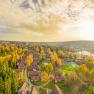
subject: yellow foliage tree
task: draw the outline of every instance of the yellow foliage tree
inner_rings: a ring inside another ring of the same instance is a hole
[[[62,62],[60,58],[58,58],[56,62],[57,65],[61,66],[62,64]]]
[[[58,54],[61,56],[64,56],[64,52],[62,50],[58,50]]]
[[[84,72],[89,72],[89,70],[86,64],[81,64],[83,65],[80,65],[81,70]]]
[[[53,71],[53,67],[52,63],[48,63],[46,67],[47,71],[49,72]]]
[[[55,78],[53,74],[49,74],[49,79],[54,80]]]
[[[27,66],[30,66],[32,64],[33,60],[33,55],[31,54],[27,56],[26,62]]]
[[[0,58],[0,62],[4,62],[5,59],[6,58],[1,56]]]
[[[48,81],[49,77],[48,73],[44,71],[45,72],[41,72],[41,81],[45,82]]]
[[[27,77],[26,73],[22,72],[20,72],[19,75],[19,81],[20,85],[24,83],[27,78]]]

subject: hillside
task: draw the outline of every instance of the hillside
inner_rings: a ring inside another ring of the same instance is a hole
[[[76,51],[80,50],[81,51],[82,50],[86,50],[91,52],[94,53],[94,41],[72,41],[68,42],[65,42],[61,45],[64,46],[66,48],[67,48],[74,50],[78,50]]]
[[[67,49],[75,51],[79,51],[84,50],[94,53],[94,41],[74,41],[60,42],[25,42],[11,41],[0,41],[0,43],[11,43],[9,42],[17,44],[18,42],[19,44],[17,45],[20,45],[24,44],[24,46],[38,45],[39,45],[42,46],[40,45],[48,46],[52,46],[59,47],[65,49]]]
[[[39,43],[41,42],[37,43],[37,42],[32,44],[37,45],[37,44],[40,45],[45,45],[58,47],[68,49],[70,49],[74,51],[80,51],[78,50],[82,51],[80,50],[86,50],[91,52],[94,53],[94,41],[70,41],[66,42],[43,42]]]

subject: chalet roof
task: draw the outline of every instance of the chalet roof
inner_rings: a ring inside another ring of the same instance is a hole
[[[18,63],[17,66],[18,69],[22,68],[21,69],[26,67],[27,66],[23,63]]]
[[[22,85],[18,91],[18,94],[27,94],[27,92],[31,92],[31,84],[29,80],[26,80],[23,85]]]
[[[60,81],[64,80],[64,76],[60,73],[59,72],[55,72],[55,79],[56,81]]]
[[[32,75],[36,76],[41,74],[37,71],[29,71],[30,76],[31,75]]]
[[[29,69],[31,72],[34,68],[35,69],[37,70],[38,68],[38,64],[33,62],[30,66]]]
[[[40,73],[37,71],[29,71],[28,77],[29,76],[32,80],[36,80],[36,81],[40,80]]]

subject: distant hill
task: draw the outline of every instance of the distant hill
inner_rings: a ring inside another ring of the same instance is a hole
[[[94,41],[70,41],[66,42],[59,42],[47,43],[47,45],[59,47],[67,49],[70,49],[74,51],[79,51],[84,50],[94,53]]]
[[[69,49],[75,51],[79,51],[84,50],[94,53],[94,41],[74,41],[60,42],[25,42],[11,41],[0,41],[0,43],[11,43],[9,42],[14,43],[16,43],[20,45],[21,43],[21,45],[24,44],[24,46],[37,45],[45,45],[58,47],[66,49]]]
[[[64,48],[69,48],[74,50],[78,50],[76,51],[81,50],[79,51],[83,50],[86,50],[91,52],[94,53],[94,41],[72,41],[68,42],[63,42],[62,46],[66,47]]]
[[[51,42],[41,43],[37,43],[41,45],[46,45],[60,47],[61,48],[70,49],[74,51],[79,51],[84,50],[89,51],[93,53],[94,53],[94,41],[70,41],[66,42]]]

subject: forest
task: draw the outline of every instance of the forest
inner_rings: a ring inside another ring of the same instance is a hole
[[[27,46],[27,43],[17,42],[1,42],[0,47],[0,94],[94,94],[94,60],[93,56],[83,55],[79,55],[74,52],[75,51],[67,50],[63,49],[59,47],[46,45],[34,45],[34,42],[32,45],[32,43]]]

